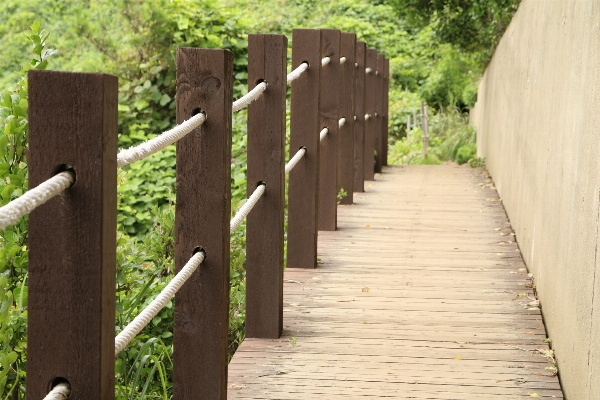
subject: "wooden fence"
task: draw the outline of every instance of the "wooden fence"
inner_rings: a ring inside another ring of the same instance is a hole
[[[30,399],[42,399],[58,382],[69,382],[72,399],[114,399],[115,353],[115,285],[116,265],[118,89],[117,78],[106,74],[29,71],[30,185],[35,186],[68,167],[76,173],[76,184],[31,213],[29,221],[29,296],[27,394]],[[227,50],[180,48],[177,53],[177,124],[200,112],[206,113],[207,121],[177,142],[176,175],[175,271],[179,271],[195,252],[203,250],[207,258],[175,296],[173,390],[173,399],[226,399],[227,387],[230,248],[233,54]],[[387,162],[387,94],[389,86],[389,61],[351,34],[329,29],[295,29],[292,38],[292,70],[306,62],[310,67],[291,84],[290,157],[303,147],[307,153],[289,175],[287,268],[316,268],[318,230],[336,230],[338,195],[342,188],[348,195],[340,203],[351,204],[353,192],[364,191],[364,180],[372,180]],[[279,338],[283,328],[283,294],[285,178],[287,38],[283,35],[249,34],[248,53],[248,90],[265,81],[268,89],[248,108],[248,194],[259,184],[265,183],[267,190],[247,219],[246,337]],[[328,135],[320,142],[318,133],[326,126]],[[323,57],[330,57],[330,62],[322,67]]]

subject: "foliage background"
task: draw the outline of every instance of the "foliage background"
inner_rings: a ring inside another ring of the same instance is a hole
[[[178,46],[225,48],[235,53],[234,98],[247,93],[247,34],[252,33],[283,33],[290,39],[293,27],[334,28],[357,33],[358,37],[391,59],[390,126],[390,162],[435,163],[447,160],[482,162],[474,158],[475,135],[464,114],[474,104],[479,77],[518,4],[518,0],[334,0],[327,2],[309,0],[5,0],[0,3],[0,133],[0,203],[5,204],[27,190],[27,91],[26,70],[31,68],[110,73],[119,76],[119,147],[127,147],[148,139],[175,124],[175,51]],[[117,332],[154,298],[173,276],[175,177],[175,151],[174,146],[119,171],[118,191]],[[27,218],[0,234],[0,394],[7,399],[24,398],[26,370],[27,264]],[[171,367],[173,306],[171,302],[117,359],[117,399],[168,399],[171,395]],[[245,230],[243,225],[231,238],[230,356],[244,336],[245,254]],[[234,115],[232,161],[232,211],[236,211],[246,198],[246,115],[244,111]],[[421,100],[431,105],[431,149],[427,158],[421,156],[420,128],[406,130],[406,117],[418,110]]]

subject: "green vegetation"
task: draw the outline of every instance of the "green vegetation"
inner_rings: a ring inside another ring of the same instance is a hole
[[[27,189],[27,83],[25,72],[30,68],[113,73],[119,77],[119,147],[128,147],[148,139],[175,124],[175,51],[178,46],[225,48],[235,53],[235,98],[247,92],[247,35],[254,32],[283,33],[290,38],[294,27],[329,27],[357,33],[358,37],[391,59],[390,126],[390,163],[438,163],[448,159],[480,166],[484,161],[475,157],[475,132],[468,124],[464,112],[474,105],[478,78],[518,3],[514,0],[397,0],[393,2],[358,0],[333,0],[325,3],[312,0],[57,0],[5,0],[0,3],[0,61],[0,201],[3,205],[22,194]],[[117,327],[124,327],[173,277],[175,184],[175,147],[171,146],[165,150],[118,172]],[[0,233],[0,393],[3,398],[24,398],[26,362],[27,274],[27,217]],[[169,304],[116,360],[116,391],[118,399],[168,399],[171,393],[173,304]],[[243,225],[231,237],[230,356],[244,337],[245,305],[245,230]],[[232,181],[232,211],[238,210],[246,195],[246,115],[243,110],[233,118]],[[431,105],[429,156],[423,160],[419,128],[406,133],[406,117],[418,109],[421,100]],[[56,50],[45,47],[48,41]]]

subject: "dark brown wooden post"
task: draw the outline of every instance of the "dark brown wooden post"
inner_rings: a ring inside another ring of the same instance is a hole
[[[340,64],[339,95],[339,114],[340,118],[345,118],[344,124],[339,127],[338,148],[337,181],[336,192],[339,193],[342,189],[347,195],[340,200],[340,204],[353,204],[354,180],[354,106],[355,77],[356,34],[350,33],[341,33],[340,52],[340,58],[345,58],[344,62]]]
[[[320,143],[319,196],[318,226],[319,230],[330,231],[335,231],[337,227],[337,157],[338,151],[339,121],[340,116],[339,109],[340,49],[341,35],[340,30],[323,29],[321,39],[321,57],[330,57],[331,61],[322,67],[321,78],[320,103],[320,128],[328,128],[328,134]]]
[[[365,79],[366,57],[366,46],[365,42],[359,41],[356,48],[355,73],[355,111],[356,119],[354,125],[355,152],[354,153],[354,188],[355,192],[364,192],[364,154],[365,132]]]
[[[230,245],[231,142],[233,55],[230,51],[211,49],[179,48],[177,52],[177,123],[183,122],[202,110],[206,112],[207,118],[205,123],[177,142],[177,197],[175,239],[175,256],[176,272],[179,272],[198,248],[205,249],[206,260],[178,292],[175,298],[173,372],[173,398],[177,400],[188,399],[227,399],[227,387]]]
[[[29,84],[29,187],[35,187],[69,165],[76,173],[76,184],[31,213],[29,220],[29,267],[27,397],[31,399],[43,399],[54,384],[64,379],[71,383],[71,400],[114,399],[116,236],[117,123],[118,83],[116,77],[109,75],[30,70],[28,74]]]
[[[364,180],[370,181],[374,181],[374,162],[375,140],[377,132],[377,123],[375,115],[376,111],[377,83],[377,77],[376,73],[377,67],[377,53],[375,49],[367,49],[366,62],[366,67],[365,71],[369,70],[365,77],[365,89],[366,93],[365,104],[365,115],[370,116],[365,122],[364,167]]]
[[[288,199],[287,268],[314,268],[317,264],[318,204],[319,182],[318,178],[319,164],[319,102],[321,67],[321,31],[308,29],[294,29],[292,35],[292,70],[304,62],[309,63],[309,68],[297,79],[291,85],[290,158],[302,147],[306,147],[306,153],[303,158],[289,174],[288,189]]]
[[[375,163],[375,173],[381,173],[382,171],[384,146],[383,141],[383,96],[384,54],[377,54],[377,70],[375,74],[376,76],[376,93],[375,104],[376,116],[375,120],[376,124],[375,137],[375,148],[376,152]]]
[[[383,118],[382,122],[383,126],[383,158],[382,165],[387,167],[388,163],[388,148],[389,112],[389,58],[385,57],[384,70],[383,103]]]
[[[266,191],[247,218],[246,233],[246,337],[259,338],[279,338],[283,328],[283,271],[284,249],[284,173],[286,122],[286,100],[287,38],[282,35],[249,34],[248,45],[248,89],[252,90],[259,82],[266,81],[268,86],[262,96],[249,105],[248,113],[247,178],[247,189],[249,197],[259,182],[266,182]]]

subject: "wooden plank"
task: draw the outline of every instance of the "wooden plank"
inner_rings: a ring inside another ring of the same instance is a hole
[[[279,338],[283,325],[283,271],[284,249],[284,210],[285,206],[284,193],[284,171],[286,124],[286,98],[287,38],[282,35],[269,35],[257,34],[248,36],[248,74],[249,90],[253,89],[259,82],[267,81],[268,87],[261,97],[249,105],[248,113],[247,178],[247,191],[249,197],[259,182],[265,182],[267,188],[265,193],[248,216],[246,226],[246,337],[269,338]]]
[[[382,166],[388,166],[388,151],[389,143],[388,145],[389,127],[389,58],[386,57],[384,64],[384,72],[383,79],[384,77],[383,96],[383,115],[382,126],[383,131]]]
[[[328,128],[328,133],[320,143],[319,190],[318,230],[323,231],[335,231],[337,227],[337,167],[338,163],[339,121],[340,116],[339,109],[340,50],[341,34],[339,30],[329,29],[322,29],[321,34],[321,57],[330,57],[331,61],[321,68],[320,105],[319,109],[320,119],[320,128]]]
[[[345,122],[339,129],[337,176],[337,181],[336,192],[339,193],[343,190],[347,195],[339,200],[339,204],[353,204],[354,182],[354,131],[355,75],[356,35],[352,33],[341,33],[341,45],[340,56],[346,58],[346,62],[340,65],[339,103],[339,112],[340,118],[345,118]]]
[[[354,125],[355,150],[354,157],[354,192],[364,192],[364,154],[365,132],[365,81],[366,55],[366,42],[358,41],[356,47],[355,72],[355,113],[356,119]]]
[[[505,215],[485,216],[479,205],[499,198],[492,188],[471,189],[487,182],[476,170],[451,165],[431,166],[390,167],[366,188],[367,192],[356,196],[354,206],[339,206],[340,231],[322,232],[319,238],[319,268],[315,270],[286,270],[284,288],[284,330],[279,340],[249,340],[242,343],[231,363],[230,398],[345,398],[370,397],[449,399],[477,398],[482,399],[529,398],[534,392],[546,397],[562,398],[559,381],[545,368],[552,365],[542,354],[548,347],[540,310],[530,305],[533,295],[516,243],[507,243],[505,235],[512,232]]]
[[[177,123],[182,122],[201,110],[206,112],[208,121],[177,142],[177,201],[175,227],[175,260],[176,272],[180,271],[199,247],[206,252],[206,260],[175,295],[173,374],[173,398],[177,400],[203,398],[226,399],[227,393],[230,246],[231,140],[233,65],[233,54],[227,50],[179,48],[177,52]]]
[[[319,102],[321,75],[321,31],[308,29],[293,29],[292,70],[308,61],[310,68],[291,84],[290,149],[291,156],[302,147],[306,148],[306,153],[303,158],[289,174],[288,189],[288,215],[287,268],[315,268],[317,263],[318,207],[319,185],[319,133],[320,129],[319,120]]]
[[[377,69],[377,53],[375,49],[367,49],[366,54],[366,69],[370,68],[370,72],[365,74],[365,116],[370,116],[365,122],[364,158],[364,181],[374,181],[375,159],[374,155],[375,149],[377,129],[377,120],[375,116],[377,111],[376,107],[377,89],[377,77],[375,73]]]
[[[114,368],[116,245],[116,178],[118,81],[116,77],[109,75],[30,70],[28,74],[29,84],[29,187],[33,188],[70,166],[76,174],[76,185],[32,211],[29,219],[28,312],[27,397],[43,399],[54,384],[66,379],[71,385],[71,399],[114,398]]]
[[[376,116],[375,120],[376,124],[375,139],[375,149],[376,153],[375,160],[375,173],[382,173],[384,145],[383,138],[384,132],[383,127],[384,117],[383,102],[384,96],[383,92],[384,82],[384,75],[385,63],[383,54],[377,53],[376,89],[375,108],[376,112]]]

